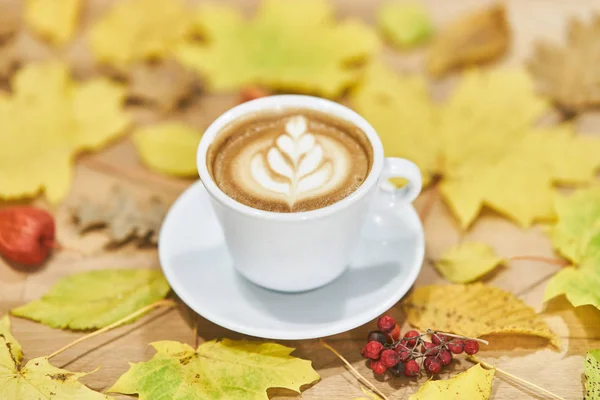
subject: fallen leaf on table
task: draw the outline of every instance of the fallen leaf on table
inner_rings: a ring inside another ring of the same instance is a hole
[[[21,24],[23,8],[23,5],[21,1],[9,0],[0,0],[0,41],[4,40],[8,37],[13,35],[18,29]]]
[[[487,273],[493,270],[503,262],[502,258],[497,256],[493,248],[485,243],[475,242],[467,242],[453,247],[443,254],[434,264],[438,271],[447,279],[454,283],[468,283],[476,280]]]
[[[596,400],[600,399],[600,349],[590,351],[586,354],[584,371],[585,375],[585,400]]]
[[[168,122],[141,128],[134,134],[133,138],[138,154],[144,163],[149,168],[168,175],[181,176],[197,176],[196,155],[199,142],[201,138],[201,133],[196,129],[179,122]]]
[[[76,29],[77,24],[82,6],[82,0],[25,0],[25,20],[29,28],[52,43],[58,45],[63,45],[71,40]]]
[[[591,189],[581,190],[569,196],[557,195],[555,203],[558,219],[556,225],[551,228],[550,235],[553,245],[559,253],[570,261],[572,265],[562,269],[552,277],[546,288],[544,299],[547,300],[564,294],[573,306],[591,305],[600,309],[600,293],[598,289],[600,285],[600,188],[596,187]]]
[[[18,52],[16,47],[16,43],[14,39],[8,39],[4,42],[0,43],[0,79],[9,77],[16,68],[20,60],[20,56]]]
[[[453,22],[437,33],[430,48],[427,63],[428,71],[435,76],[440,76],[452,69],[488,62],[500,57],[506,52],[510,44],[511,30],[507,20],[504,5],[500,4],[495,4],[488,7],[463,16]]]
[[[495,369],[487,370],[482,368],[480,364],[476,364],[467,370],[449,379],[439,380],[429,380],[422,385],[417,392],[409,397],[409,400],[450,400],[454,399],[459,400],[465,399],[474,400],[486,400],[490,398]]]
[[[466,285],[431,285],[416,288],[413,292],[402,304],[410,324],[422,330],[429,328],[438,331],[447,332],[475,338],[490,334],[513,334],[537,336],[548,339],[553,346],[558,347],[559,339],[550,329],[540,316],[530,307],[517,298],[513,294],[497,288],[478,283]]]
[[[13,199],[35,196],[43,189],[48,200],[54,204],[62,199],[68,192],[71,181],[74,158],[78,152],[98,150],[122,133],[130,120],[121,109],[126,92],[118,85],[104,78],[99,78],[80,83],[72,81],[66,63],[52,62],[30,64],[19,70],[12,78],[12,95],[0,94],[0,175],[2,179],[0,186],[0,199]]]
[[[208,87],[214,91],[234,91],[250,85],[258,85],[280,90],[315,93],[330,97],[338,95],[358,78],[358,70],[349,63],[364,60],[379,49],[378,37],[365,24],[355,19],[335,20],[333,7],[324,0],[311,0],[295,1],[263,0],[254,19],[248,20],[237,9],[215,4],[201,5],[195,22],[206,39],[206,43],[187,41],[178,48],[176,55],[180,62],[204,76]]]
[[[196,398],[204,398],[213,400],[226,399],[268,400],[267,389],[277,387],[286,388],[299,393],[302,385],[309,384],[321,379],[311,365],[311,361],[300,359],[289,355],[294,349],[277,344],[246,341],[236,341],[225,339],[221,341],[215,340],[201,344],[196,351],[187,344],[173,341],[163,341],[151,343],[157,352],[150,361],[131,364],[130,369],[107,391],[128,394],[138,394],[140,400],[150,400],[158,398],[177,400]]]
[[[405,1],[388,1],[381,6],[378,13],[378,23],[385,36],[395,45],[401,48],[411,47],[424,42],[430,38],[433,32],[433,28],[431,20],[425,7],[420,3]]]
[[[86,330],[102,328],[144,307],[164,298],[170,290],[168,283],[159,270],[142,269],[106,269],[75,274],[61,279],[40,299],[11,310],[12,314],[19,317],[30,319],[55,328],[78,330]]]
[[[187,9],[181,0],[124,0],[117,3],[92,26],[89,36],[91,50],[99,62],[120,68],[125,67],[137,61],[165,58],[182,39],[191,33],[192,24],[191,11]]]
[[[567,42],[564,46],[552,43],[541,42],[536,44],[535,51],[532,57],[528,62],[528,67],[536,80],[542,93],[550,97],[563,108],[571,112],[581,111],[586,108],[600,105],[600,71],[595,66],[600,56],[600,15],[596,15],[588,25],[577,19],[572,19],[569,24]]]
[[[77,380],[89,374],[85,373],[76,373],[55,367],[50,364],[47,357],[41,357],[32,359],[22,366],[23,356],[20,345],[12,335],[10,329],[10,322],[7,315],[0,319],[0,399],[38,399],[69,400],[109,400],[113,398],[92,390],[81,383]]]
[[[154,104],[164,111],[169,111],[177,107],[182,101],[190,96],[197,88],[195,74],[186,70],[174,61],[168,60],[162,60],[162,61],[150,63],[144,62],[136,64],[128,70],[129,92],[129,97],[133,99]]]
[[[600,139],[575,133],[572,125],[565,124],[547,128],[532,128],[533,123],[549,109],[547,101],[535,95],[530,77],[522,70],[470,71],[465,73],[450,97],[438,106],[428,96],[426,84],[421,77],[401,77],[379,63],[368,66],[363,82],[351,95],[351,105],[370,122],[381,136],[386,156],[403,157],[415,162],[421,169],[426,185],[434,177],[440,177],[440,192],[463,228],[467,228],[477,218],[484,206],[490,207],[524,227],[530,226],[534,221],[547,220],[555,217],[553,202],[555,186],[566,183],[585,184],[592,181],[600,164]]]
[[[126,193],[118,186],[113,192],[108,204],[96,204],[82,198],[72,209],[72,214],[79,228],[80,234],[96,229],[107,228],[110,239],[109,245],[115,247],[133,241],[140,247],[148,245],[158,245],[158,234],[168,207],[157,197],[150,197],[147,202],[142,205]]]

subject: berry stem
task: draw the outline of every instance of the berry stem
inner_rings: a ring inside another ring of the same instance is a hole
[[[484,367],[488,369],[495,369],[495,371],[516,381],[524,385],[535,389],[555,399],[560,400],[565,400],[565,399],[537,385],[533,383],[523,379],[510,373],[495,367],[487,362],[481,360],[474,356],[470,356],[466,358],[472,362],[481,364]]]
[[[513,261],[536,261],[543,262],[549,264],[561,266],[566,266],[571,265],[566,260],[560,259],[556,259],[547,257],[539,256],[514,256],[507,259]]]
[[[340,353],[328,344],[321,338],[320,344],[329,350],[333,353],[344,362],[344,364],[348,367],[349,371],[357,377],[357,379],[366,385],[383,400],[389,400],[389,398],[380,391],[368,380],[359,373]]]
[[[427,329],[427,334],[438,334],[461,339],[472,340],[489,346],[489,342],[485,340],[481,339],[464,336],[438,331],[434,331],[430,329]]]

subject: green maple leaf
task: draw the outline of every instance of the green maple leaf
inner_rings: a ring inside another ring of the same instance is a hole
[[[600,309],[600,293],[598,289],[600,285],[600,187],[585,190],[581,190],[570,196],[557,196],[555,203],[558,220],[557,224],[551,229],[550,235],[554,246],[560,254],[571,261],[572,265],[561,270],[549,281],[545,293],[545,301],[563,294],[575,306],[592,305]]]
[[[129,371],[122,375],[109,391],[127,394],[138,394],[140,400],[168,399],[173,400],[231,399],[268,400],[266,389],[274,387],[281,387],[300,392],[300,386],[318,381],[319,377],[309,362],[289,355],[295,349],[272,343],[261,343],[246,341],[234,341],[226,339],[220,342],[215,340],[201,344],[196,351],[187,344],[171,341],[164,341],[152,343],[157,352],[151,360],[131,365]]]
[[[69,276],[60,280],[41,298],[11,311],[13,315],[34,320],[55,328],[82,330],[101,328],[110,324],[148,305],[165,297],[171,288],[160,271],[145,269],[109,269],[86,272]]]
[[[600,349],[590,351],[586,354],[584,371],[585,375],[585,400],[595,400],[600,399]]]
[[[23,356],[20,345],[12,335],[10,331],[10,323],[7,315],[0,319],[0,399],[31,400],[38,399],[67,400],[108,400],[113,398],[91,390],[77,380],[88,374],[84,373],[76,373],[55,367],[50,364],[47,357],[34,358],[21,367]]]
[[[210,88],[217,90],[235,90],[248,85],[258,84],[284,90],[317,93],[327,96],[335,96],[358,78],[357,69],[349,66],[351,62],[364,59],[378,51],[379,42],[375,33],[359,20],[347,19],[340,22],[335,21],[333,7],[324,0],[283,1],[277,0],[263,0],[255,18],[250,20],[245,19],[240,11],[230,7],[214,4],[203,5],[197,14],[196,25],[207,39],[205,44],[187,40],[176,49],[176,56],[182,64],[204,76]]]

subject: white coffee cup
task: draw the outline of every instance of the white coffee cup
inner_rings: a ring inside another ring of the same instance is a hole
[[[237,271],[255,284],[278,291],[293,292],[309,290],[325,285],[340,276],[350,264],[353,249],[358,242],[361,228],[376,197],[380,204],[394,205],[411,203],[419,194],[422,184],[420,171],[416,165],[407,160],[399,158],[385,158],[381,141],[373,127],[362,117],[348,108],[334,102],[316,97],[296,95],[278,95],[261,98],[238,105],[223,114],[211,124],[202,137],[197,152],[197,166],[201,180],[211,198],[211,202],[224,233],[225,241]],[[212,179],[206,164],[207,151],[215,138],[224,127],[241,117],[256,113],[281,110],[290,108],[313,109],[353,123],[367,135],[373,149],[373,165],[367,178],[357,190],[344,199],[325,207],[310,211],[291,213],[270,212],[249,207],[227,196]],[[387,180],[396,177],[405,178],[409,183],[400,189],[394,188]]]

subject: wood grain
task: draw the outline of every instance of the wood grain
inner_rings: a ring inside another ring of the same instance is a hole
[[[68,200],[56,209],[59,239],[66,247],[80,250],[59,252],[41,269],[27,274],[0,263],[0,315],[16,306],[39,297],[59,278],[75,273],[93,269],[127,267],[159,268],[156,251],[128,247],[109,252],[102,249],[106,239],[101,233],[79,237],[69,219],[68,204],[84,196],[102,198],[115,183],[126,187],[136,196],[160,195],[166,202],[172,202],[193,181],[167,178],[148,171],[140,163],[127,137],[100,153],[82,156],[78,160],[74,181]],[[511,291],[540,312],[562,339],[561,351],[552,351],[542,339],[511,336],[494,336],[486,338],[492,343],[479,354],[481,358],[503,369],[539,385],[567,399],[581,399],[583,390],[582,376],[584,353],[590,349],[600,347],[600,312],[592,307],[573,308],[562,298],[544,304],[542,300],[547,279],[561,267],[530,261],[515,261],[484,278],[487,283]],[[243,336],[215,325],[192,313],[183,306],[178,309],[156,311],[143,319],[67,350],[52,361],[56,365],[78,371],[91,371],[100,365],[101,369],[83,380],[95,390],[107,390],[128,367],[128,363],[148,360],[153,352],[148,346],[149,342],[167,339],[193,343],[192,327],[195,322],[202,341],[218,337],[239,338]],[[523,231],[492,213],[487,213],[466,233],[461,233],[442,201],[437,198],[425,223],[428,259],[434,259],[451,245],[463,240],[482,240],[492,244],[502,256],[533,255],[553,257],[551,246],[539,227]],[[575,16],[589,18],[592,10],[600,11],[600,2],[592,0],[565,1],[557,0],[506,0],[514,36],[510,54],[501,63],[510,66],[520,65],[531,52],[533,42],[538,39],[561,40],[568,17]],[[302,399],[350,399],[362,396],[359,384],[336,357],[314,340],[285,342],[297,348],[295,355],[311,360],[323,379],[302,393]],[[374,378],[359,354],[367,334],[376,324],[372,321],[362,327],[325,339],[391,399],[402,399],[415,391],[425,380]],[[193,98],[186,109],[169,115],[139,107],[129,108],[138,125],[166,119],[182,119],[202,129],[221,113],[236,103],[235,95],[205,96]],[[112,0],[87,0],[79,37],[74,45],[62,51],[49,51],[25,33],[22,40],[31,46],[29,59],[43,59],[54,53],[62,54],[72,62],[79,77],[97,73],[83,39],[87,25],[105,11]],[[27,359],[49,354],[82,334],[56,330],[29,321],[13,318],[13,332],[23,346]],[[437,25],[442,24],[466,11],[490,2],[478,0],[423,0]],[[380,1],[336,0],[339,16],[354,16],[372,23]],[[502,400],[544,397],[507,380],[495,378],[492,398]],[[401,55],[386,49],[381,56],[400,71],[416,72],[422,69],[423,50]],[[590,112],[579,117],[575,122],[579,128],[590,134],[600,135],[600,117]],[[415,285],[445,282],[427,261]],[[257,1],[226,0],[251,13]],[[275,390],[268,393],[275,399],[294,398],[290,393]],[[451,375],[460,372],[471,364],[465,361],[453,364]],[[397,304],[389,312],[403,322],[401,310]],[[434,90],[441,94],[447,85],[441,81]],[[417,208],[422,207],[425,194],[417,202]]]

